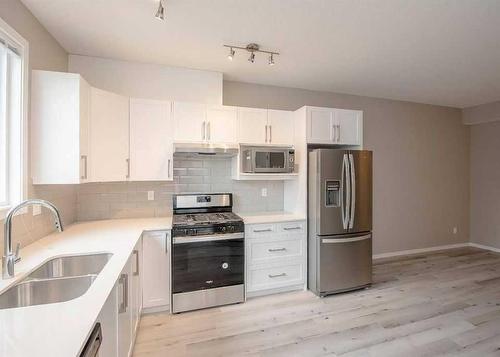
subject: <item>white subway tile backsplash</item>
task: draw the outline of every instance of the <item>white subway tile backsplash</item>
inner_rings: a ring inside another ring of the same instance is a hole
[[[234,211],[244,212],[259,211],[274,211],[283,209],[283,181],[236,181],[231,179],[231,158],[175,158],[173,171],[174,175],[174,182],[130,182],[85,184],[77,186],[77,216],[79,221],[102,219],[164,216],[170,214],[172,210],[172,193],[181,193],[228,192],[234,193]],[[155,200],[147,201],[147,191],[155,191]],[[267,189],[267,197],[261,197],[262,187]]]

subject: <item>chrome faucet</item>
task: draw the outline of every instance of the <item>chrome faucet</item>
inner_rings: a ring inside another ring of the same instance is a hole
[[[55,217],[55,227],[60,232],[64,231],[58,209],[51,203],[47,201],[39,199],[29,199],[10,209],[5,219],[4,226],[4,254],[2,258],[2,279],[8,279],[14,277],[14,265],[20,260],[19,251],[20,245],[18,242],[15,253],[14,255],[12,248],[12,219],[15,213],[21,209],[31,205],[40,205],[49,209]]]

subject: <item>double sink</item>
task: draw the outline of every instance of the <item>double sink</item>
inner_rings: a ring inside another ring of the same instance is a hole
[[[62,302],[74,299],[84,294],[90,287],[99,274],[110,259],[113,254],[107,253],[98,253],[100,254],[77,255],[60,257],[49,260],[37,268],[23,280],[8,289],[0,295],[0,309],[5,309]]]

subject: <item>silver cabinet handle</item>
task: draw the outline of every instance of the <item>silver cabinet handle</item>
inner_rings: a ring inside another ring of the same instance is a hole
[[[169,233],[167,233],[169,232],[165,233],[165,253],[168,253],[168,245],[169,237]]]
[[[265,141],[267,144],[268,140],[268,125],[265,125]]]
[[[341,130],[340,124],[338,124],[337,127],[337,140],[335,141],[340,142]]]
[[[202,126],[202,140],[205,140],[206,136],[206,121],[203,121]]]
[[[207,140],[211,140],[211,122],[209,121],[207,121]]]
[[[134,276],[138,276],[139,274],[139,269],[140,271],[139,264],[139,252],[138,250],[134,250],[133,253],[135,256],[136,266],[136,270],[133,274]]]
[[[275,252],[286,251],[287,249],[283,247],[284,248],[271,248],[267,250],[270,252]]]
[[[128,275],[124,273],[123,272],[120,276],[119,280],[119,284],[122,285],[122,301],[119,308],[119,313],[123,313],[127,311],[128,305]]]
[[[272,232],[272,229],[266,229],[258,230],[254,229],[253,232],[256,233],[271,232]]]
[[[336,138],[336,126],[337,125],[331,124],[330,133],[331,141],[335,142]]]
[[[275,278],[287,276],[287,274],[285,273],[281,273],[279,274],[274,275],[270,274],[267,276],[270,278]]]
[[[272,125],[269,125],[269,142],[272,143]]]
[[[126,159],[127,167],[127,171],[126,178],[130,178],[130,159],[128,158]]]
[[[356,175],[354,163],[354,159],[353,154],[349,154],[350,169],[351,183],[351,200],[349,229],[352,229],[354,225],[355,213],[356,191]]]
[[[168,159],[168,166],[167,171],[168,169],[167,176],[169,178],[171,178],[171,159]]]
[[[82,155],[80,159],[84,161],[84,174],[79,178],[86,180],[88,178],[87,169],[88,168],[87,161],[87,155]]]
[[[298,226],[296,227],[284,227],[283,229],[288,231],[293,230],[298,230],[302,228],[303,227]]]

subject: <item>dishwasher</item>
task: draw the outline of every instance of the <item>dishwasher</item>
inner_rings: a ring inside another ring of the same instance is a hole
[[[101,345],[102,341],[102,332],[100,323],[96,323],[88,339],[79,356],[80,357],[95,357],[99,356],[99,349]]]

